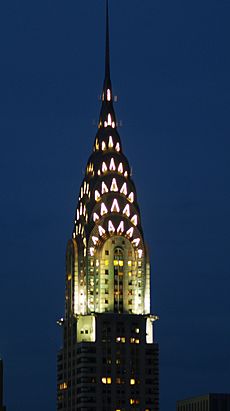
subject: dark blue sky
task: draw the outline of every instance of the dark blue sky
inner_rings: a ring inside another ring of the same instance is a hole
[[[229,50],[230,28],[230,3],[226,0],[111,0],[111,52],[113,88],[119,99],[116,109],[118,117],[124,123],[120,131],[125,152],[133,168],[146,237],[151,253],[153,285],[153,309],[161,317],[157,327],[157,338],[160,344],[161,411],[174,410],[177,399],[212,391],[230,392],[230,298],[229,242],[230,222],[229,160],[230,156],[230,57]],[[65,248],[72,229],[78,191],[85,165],[92,148],[100,104],[97,98],[100,93],[104,74],[104,0],[75,1],[43,0],[7,0],[0,3],[0,128],[1,146],[0,159],[1,199],[0,229],[1,265],[0,288],[0,354],[5,360],[6,403],[9,411],[55,411],[56,371],[56,354],[61,342],[61,335],[55,320],[63,315],[64,302]]]

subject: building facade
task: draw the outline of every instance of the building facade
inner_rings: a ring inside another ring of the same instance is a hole
[[[193,397],[188,399],[177,401],[177,411],[230,411],[230,394],[213,393],[209,393],[209,394],[201,396]]]
[[[3,362],[0,358],[0,411],[6,411],[6,409],[3,404]]]
[[[154,322],[158,318],[150,313],[150,266],[148,253],[144,238],[136,191],[128,160],[123,152],[113,105],[113,94],[110,73],[109,26],[108,7],[107,1],[106,24],[106,41],[105,74],[102,96],[102,103],[97,130],[92,153],[86,165],[85,175],[80,188],[72,237],[67,246],[66,263],[65,317],[59,322],[63,330],[63,347],[58,354],[57,371],[57,409],[65,411],[126,411],[130,410],[149,411],[159,411],[158,345],[154,336]]]

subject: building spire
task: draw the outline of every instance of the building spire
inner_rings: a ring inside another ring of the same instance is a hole
[[[110,79],[110,46],[109,29],[109,7],[108,0],[106,0],[106,42],[105,59],[105,79]]]
[[[115,114],[113,106],[113,102],[112,87],[110,76],[110,47],[109,24],[109,0],[106,0],[106,31],[105,54],[105,75],[102,94],[102,104],[99,121],[98,127],[100,128],[110,126],[114,129],[116,126],[116,121]]]

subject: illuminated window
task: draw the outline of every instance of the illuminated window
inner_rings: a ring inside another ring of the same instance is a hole
[[[136,328],[135,331],[138,335],[140,331],[140,329],[138,328]]]
[[[130,403],[131,405],[135,404],[135,399],[130,399]]]
[[[109,386],[112,382],[112,381],[111,377],[102,377],[102,383],[105,384],[109,384]]]
[[[80,215],[82,215],[82,202],[80,205]]]
[[[138,247],[138,246],[140,242],[140,238],[136,238],[138,239],[134,239],[132,242],[134,246]]]
[[[107,166],[105,162],[103,162],[102,167],[102,171],[104,174],[107,170]]]
[[[135,379],[133,378],[131,378],[130,381],[130,385],[135,385],[136,383]]]
[[[108,189],[105,183],[103,181],[102,184],[102,194],[109,192],[108,191]]]
[[[118,171],[119,173],[123,173],[123,165],[121,162],[118,167]]]
[[[132,265],[132,261],[129,260],[128,262],[128,266],[131,267]]]
[[[127,232],[127,234],[126,232],[127,236],[132,237],[133,235],[134,230],[132,226]]]
[[[94,213],[93,216],[93,221],[96,222],[94,221],[99,220],[99,217],[97,213]]]
[[[79,210],[77,208],[77,220],[79,220]]]
[[[123,215],[124,213],[128,218],[130,215],[130,208],[129,204],[127,204],[124,209],[123,211]]]
[[[112,119],[111,114],[108,114],[108,119],[107,123],[110,127],[112,124]]]
[[[104,203],[102,203],[101,206],[101,212],[100,210],[101,216],[102,216],[108,212],[108,211]]]
[[[107,89],[107,101],[111,101],[111,90],[109,89]]]
[[[68,387],[66,382],[65,382],[61,384],[60,383],[59,388],[61,390],[66,390]]]
[[[120,152],[120,145],[121,144],[117,143],[115,148],[117,152]]]
[[[132,223],[136,226],[137,226],[138,220],[137,219],[137,215],[134,215],[131,220]]]
[[[95,236],[92,236],[92,240],[94,244],[95,245],[96,245],[99,239]]]
[[[111,209],[111,212],[118,212],[119,214],[120,210],[117,199],[114,199]]]
[[[116,170],[115,161],[114,163],[114,158],[112,158],[110,162],[110,164],[109,168],[111,171],[115,171]]]
[[[109,143],[108,144],[109,148],[113,148],[113,140],[111,135],[109,138]]]
[[[134,194],[135,193],[131,192],[128,197],[128,199],[132,204],[134,201]]]
[[[100,194],[98,190],[96,190],[95,193],[95,201],[99,201],[100,199]]]
[[[118,232],[123,233],[124,231],[124,223],[125,222],[121,221],[117,229],[117,233],[120,233]]]
[[[128,173],[127,170],[124,174],[125,177],[128,177]]]
[[[99,143],[97,138],[96,141],[95,146],[96,150],[99,150]]]
[[[103,227],[102,226],[98,226],[99,234],[100,236],[104,236],[102,235],[105,234],[105,231]]]
[[[106,144],[103,140],[102,145],[102,151],[105,151],[106,149]]]
[[[113,178],[110,190],[111,191],[117,192],[118,190],[118,188],[117,183],[115,178]]]
[[[108,231],[111,232],[115,232],[115,229],[113,223],[112,224],[111,220],[109,220],[108,225]]]
[[[124,183],[121,188],[120,193],[126,195],[127,195],[127,185],[128,184]]]
[[[138,257],[141,258],[142,258],[143,251],[140,249],[138,251]]]

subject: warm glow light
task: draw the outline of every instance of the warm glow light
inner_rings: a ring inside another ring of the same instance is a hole
[[[107,89],[107,101],[111,101],[111,90],[109,89]]]
[[[92,235],[92,240],[94,244],[95,245],[96,245],[99,239],[97,238],[99,237],[93,236]]]
[[[98,226],[99,233],[100,237],[101,235],[102,237],[105,232],[104,228],[102,226]]]
[[[107,171],[107,167],[105,162],[103,162],[102,167],[102,172],[105,173]]]
[[[101,212],[100,210],[101,216],[102,216],[108,212],[108,211],[104,203],[102,203],[101,206]]]
[[[103,152],[106,148],[106,145],[104,141],[102,143],[102,150]]]
[[[111,209],[111,212],[118,212],[119,214],[120,210],[117,199],[114,199]]]
[[[77,208],[77,222],[79,219],[79,210]]]
[[[90,250],[90,256],[94,256],[94,247],[91,247]]]
[[[93,216],[93,221],[96,222],[94,221],[99,220],[99,217],[97,213],[94,213]]]
[[[115,229],[113,224],[111,220],[109,220],[108,225],[108,231],[111,232],[115,232]]]
[[[127,231],[126,235],[127,233],[127,236],[132,237],[133,236],[134,228],[132,227]]]
[[[112,124],[112,119],[111,114],[108,114],[108,119],[107,123],[110,127]]]
[[[115,161],[114,163],[114,158],[112,158],[110,164],[109,168],[111,171],[115,171],[116,170]]]
[[[131,378],[130,381],[130,385],[135,385],[136,382],[134,378]]]
[[[131,192],[128,197],[128,199],[132,204],[134,201],[134,194],[135,193]]]
[[[110,190],[111,191],[117,192],[118,190],[118,188],[117,183],[115,178],[113,178]]]
[[[117,233],[121,232],[122,234],[124,231],[124,223],[125,222],[121,221],[117,229]]]
[[[120,145],[121,144],[117,143],[115,148],[117,152],[118,151],[119,153],[120,149]]]
[[[138,247],[138,246],[140,242],[140,238],[136,238],[138,239],[134,239],[132,242],[134,246]]]
[[[138,220],[137,219],[137,215],[134,215],[131,220],[132,223],[136,226],[137,226]]]
[[[96,150],[99,150],[99,143],[97,138],[96,141],[95,146]]]
[[[125,177],[128,177],[128,173],[127,170],[124,174]]]
[[[103,181],[102,184],[102,194],[109,192],[108,191],[108,189],[105,183]]]
[[[100,194],[98,190],[96,190],[95,193],[95,200],[98,201],[100,200]]]
[[[140,249],[138,251],[138,258],[142,258],[143,251]]]
[[[80,215],[82,215],[82,203],[80,203]]]
[[[118,172],[121,173],[123,173],[123,165],[124,164],[120,163],[118,168]]]
[[[128,184],[124,183],[121,188],[120,193],[126,195],[127,195],[127,185]]]
[[[113,148],[113,140],[111,135],[109,138],[109,140],[108,147],[111,148]]]
[[[128,218],[130,215],[130,208],[129,204],[127,204],[124,209],[123,211],[123,215],[124,213]]]

